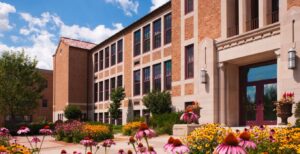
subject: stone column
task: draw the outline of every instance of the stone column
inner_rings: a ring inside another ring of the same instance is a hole
[[[224,63],[219,63],[219,123],[222,125],[226,125],[226,80],[225,78],[226,72],[225,68]]]
[[[267,25],[267,14],[268,16],[267,11],[267,1],[269,0],[259,0],[259,5],[258,3],[259,7],[259,28],[263,27]]]
[[[247,16],[246,3],[247,0],[239,0],[239,7],[238,5],[239,9],[239,34],[241,34],[245,32],[246,32],[246,23],[247,19],[246,21]]]
[[[228,16],[226,15],[228,14],[227,11],[227,0],[221,0],[221,37],[223,38],[227,38],[227,32],[228,28],[227,19]]]

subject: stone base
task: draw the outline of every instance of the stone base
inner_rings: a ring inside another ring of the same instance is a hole
[[[177,137],[185,136],[189,135],[193,130],[201,126],[198,124],[175,124],[173,127],[173,136],[179,136]]]

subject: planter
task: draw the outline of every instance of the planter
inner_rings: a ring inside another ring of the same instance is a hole
[[[184,137],[188,135],[194,130],[199,127],[201,126],[198,124],[175,124],[173,127],[173,136],[182,137]]]
[[[282,120],[283,121],[279,124],[282,125],[287,125],[288,123],[288,118],[292,116],[292,105],[294,104],[290,103],[286,103],[284,104],[277,104],[276,108],[277,116],[278,118],[279,116]]]

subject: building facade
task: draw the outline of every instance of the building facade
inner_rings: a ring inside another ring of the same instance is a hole
[[[201,113],[200,123],[219,123],[231,126],[237,126],[253,124],[276,124],[280,122],[276,116],[273,102],[279,99],[284,92],[295,92],[295,101],[300,100],[300,64],[299,60],[300,24],[300,0],[173,0],[148,14],[104,41],[90,48],[77,47],[84,51],[86,55],[83,61],[77,56],[73,55],[72,49],[68,47],[65,59],[57,57],[58,51],[54,56],[54,90],[54,113],[54,120],[58,120],[64,106],[69,103],[80,105],[89,118],[106,123],[112,122],[108,111],[110,100],[110,94],[113,89],[120,86],[125,88],[126,97],[121,106],[122,117],[117,122],[125,124],[129,118],[143,116],[147,111],[142,102],[142,97],[153,89],[170,91],[173,105],[177,111],[181,111],[193,101],[199,102],[202,108]],[[294,60],[288,57],[288,52],[292,47],[296,52],[296,68],[289,68],[289,62]],[[87,98],[76,101],[69,101],[75,97]],[[73,76],[85,76],[84,79],[80,78],[69,80]],[[83,83],[82,90],[78,87],[69,88]],[[61,40],[58,50],[64,48]],[[74,62],[70,61],[72,54]],[[290,121],[294,122],[293,116]]]

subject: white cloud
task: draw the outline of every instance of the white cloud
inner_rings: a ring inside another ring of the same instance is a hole
[[[17,42],[21,39],[17,36],[13,35],[9,37],[11,38],[10,39],[14,42]]]
[[[6,31],[11,29],[12,27],[12,25],[10,25],[8,17],[10,13],[12,13],[16,12],[16,11],[15,7],[11,5],[6,3],[0,2],[0,31]]]
[[[150,6],[150,11],[152,11],[161,6],[171,0],[151,0],[152,4],[151,8]]]
[[[132,16],[134,12],[136,14],[138,13],[138,9],[139,5],[138,1],[132,0],[104,0],[108,3],[112,3],[118,5],[118,7],[119,7],[124,11],[125,15],[130,16]]]

